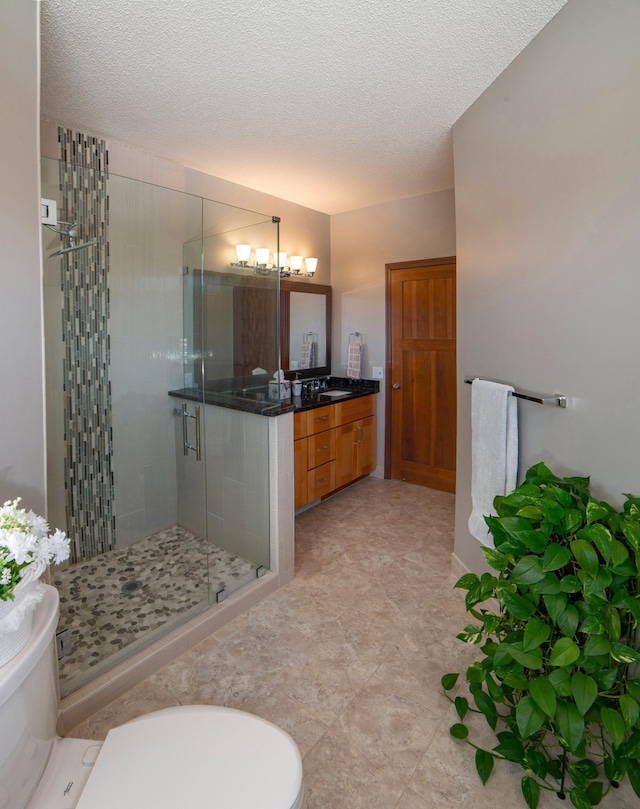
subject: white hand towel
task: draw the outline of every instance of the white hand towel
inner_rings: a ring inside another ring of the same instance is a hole
[[[362,347],[364,346],[360,343],[350,343],[348,347],[347,378],[360,379],[361,371]]]
[[[299,366],[300,369],[309,369],[311,366],[311,359],[312,345],[311,341],[305,340],[302,342],[301,355]]]
[[[494,547],[493,540],[483,516],[495,515],[493,500],[498,495],[506,495],[514,489],[517,483],[518,443],[517,399],[511,395],[514,389],[510,386],[475,378],[472,384],[472,512],[469,519],[469,531],[485,546]]]

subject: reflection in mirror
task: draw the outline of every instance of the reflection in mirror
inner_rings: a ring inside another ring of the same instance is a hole
[[[314,368],[326,365],[326,295],[312,294],[305,292],[291,292],[289,302],[289,370],[302,370]]]

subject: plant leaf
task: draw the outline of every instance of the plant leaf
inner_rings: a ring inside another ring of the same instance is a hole
[[[513,617],[525,620],[532,617],[536,610],[535,604],[521,595],[505,590],[502,595],[505,607]]]
[[[577,539],[570,543],[570,548],[573,555],[577,562],[585,571],[589,576],[595,576],[599,565],[598,556],[592,545],[587,541],[583,539]]]
[[[608,655],[611,649],[611,643],[603,636],[594,635],[594,636],[589,637],[584,647],[584,655],[590,657],[595,657],[604,655]]]
[[[630,760],[629,759],[627,773],[632,787],[637,796],[640,797],[640,764],[638,761]]]
[[[608,691],[612,689],[616,681],[618,673],[618,669],[605,669],[605,670],[592,671],[591,676],[593,677],[601,691]]]
[[[476,574],[472,573],[468,573],[460,577],[454,585],[454,588],[464,589],[468,590],[475,586],[479,584],[480,580]]]
[[[583,741],[585,726],[584,720],[577,707],[573,702],[559,702],[557,706],[556,719],[559,734],[566,744],[569,750],[575,754]]]
[[[598,691],[597,685],[595,681],[592,677],[577,670],[571,677],[571,692],[577,707],[583,717],[596,700]]]
[[[576,809],[592,809],[593,805],[585,792],[577,787],[571,789],[569,794],[571,802]]]
[[[444,690],[451,690],[455,686],[458,679],[459,675],[458,673],[450,673],[444,675],[441,679],[441,684]]]
[[[580,649],[570,638],[562,637],[554,644],[549,661],[549,665],[564,667],[571,665],[580,657]]]
[[[618,662],[627,663],[640,662],[640,650],[633,649],[625,644],[615,642],[611,644],[611,657]]]
[[[549,718],[553,719],[555,715],[557,702],[555,689],[547,677],[542,676],[535,679],[530,682],[529,690],[532,698],[538,706]]]
[[[542,652],[540,648],[535,648],[530,651],[524,651],[522,643],[513,643],[508,645],[508,650],[512,657],[525,668],[536,670],[540,669],[542,666]]]
[[[617,710],[603,706],[600,710],[601,718],[610,737],[614,748],[618,748],[624,740],[625,734],[625,725],[623,717]]]
[[[508,567],[510,563],[508,558],[502,553],[494,548],[485,547],[483,546],[481,550],[486,561],[494,570],[503,571]]]
[[[543,724],[546,718],[545,714],[538,706],[530,696],[524,696],[518,703],[516,707],[516,720],[521,737],[525,739],[536,733]]]
[[[611,562],[613,538],[609,530],[603,524],[594,524],[582,529],[578,534],[579,539],[586,539],[596,545],[607,565]]]
[[[524,750],[522,743],[514,733],[510,732],[503,732],[498,734],[499,744],[494,749],[495,752],[501,755],[506,759],[515,763],[522,763],[525,757]]]
[[[563,612],[558,617],[557,624],[565,637],[572,638],[575,636],[580,620],[577,608],[570,603]]]
[[[590,524],[595,522],[607,516],[608,510],[601,504],[597,501],[589,498],[586,508],[587,523]]]
[[[634,727],[640,716],[640,708],[637,701],[631,695],[621,695],[619,701],[619,707],[626,726],[629,730]]]
[[[566,593],[576,593],[581,591],[582,586],[577,577],[572,574],[564,576],[560,582],[561,590]]]
[[[636,678],[627,680],[627,690],[636,700],[640,702],[640,679],[634,679]]]
[[[537,809],[540,796],[540,788],[538,782],[533,778],[529,776],[524,776],[521,782],[521,789],[526,802],[529,809]]]
[[[488,752],[482,749],[477,749],[475,755],[475,761],[477,772],[484,786],[485,785],[493,769],[494,763],[494,757]]]
[[[617,540],[613,540],[611,551],[611,563],[613,567],[617,567],[623,564],[629,556],[629,553],[624,544]]]
[[[478,689],[473,695],[478,709],[483,713],[492,729],[495,730],[497,722],[497,710],[493,701],[490,696],[480,689]]]
[[[585,791],[589,800],[593,806],[599,805],[603,796],[603,783],[600,781],[593,780],[587,787]],[[596,775],[594,779],[598,776]]]
[[[552,685],[557,695],[561,697],[567,697],[571,696],[570,674],[564,669],[559,668],[551,672],[548,677],[549,681]]]
[[[543,599],[549,615],[554,623],[557,623],[558,618],[565,610],[568,604],[568,597],[564,592],[556,595],[544,595]]]
[[[510,575],[510,580],[520,584],[534,584],[544,578],[544,573],[542,569],[542,564],[540,558],[536,556],[528,555],[519,560]]]
[[[538,507],[544,516],[552,525],[556,526],[562,523],[565,513],[563,506],[556,502],[549,500],[542,499],[537,502]]]
[[[468,701],[465,697],[457,696],[454,701],[455,708],[461,722],[463,721],[469,707]]]
[[[523,651],[530,651],[542,645],[549,637],[551,633],[551,629],[545,622],[538,618],[532,617],[528,622],[525,628],[522,645]]]
[[[555,573],[551,572],[545,574],[543,578],[535,584],[533,586],[533,591],[540,594],[557,594],[563,591],[562,589],[560,581]]]
[[[572,558],[571,551],[565,546],[555,543],[550,543],[547,547],[544,554],[542,562],[542,571],[547,572],[554,571],[559,569],[565,567]]]
[[[466,673],[466,677],[467,681],[471,684],[475,684],[482,683],[484,680],[485,673],[482,666],[479,662],[474,662],[467,668]]]
[[[455,738],[462,740],[466,739],[468,736],[468,730],[465,724],[457,723],[452,725],[450,729],[450,734]]]

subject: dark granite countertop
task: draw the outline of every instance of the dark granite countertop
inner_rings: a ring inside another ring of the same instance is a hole
[[[194,388],[186,388],[169,391],[170,396],[201,403],[219,406],[265,416],[277,416],[289,412],[298,412],[316,408],[343,401],[377,393],[379,392],[379,380],[358,380],[336,377],[326,377],[327,388],[298,397],[292,397],[279,403],[269,401],[264,392],[246,388],[235,388],[225,391],[205,390],[204,395],[201,390]],[[333,395],[331,391],[341,391],[340,395]]]

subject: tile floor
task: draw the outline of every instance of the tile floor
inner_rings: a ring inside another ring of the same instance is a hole
[[[462,671],[478,654],[454,637],[467,622],[460,591],[452,589],[451,563],[454,511],[454,496],[404,483],[368,478],[299,516],[296,521],[296,579],[71,731],[70,735],[102,739],[110,728],[151,710],[183,703],[221,704],[255,713],[285,728],[294,737],[302,753],[306,791],[305,809],[516,809],[526,806],[520,792],[521,768],[502,762],[484,788],[475,773],[472,748],[451,738],[447,730],[457,717],[440,691],[439,678],[448,671]],[[616,791],[603,800],[602,809],[638,807],[638,799]],[[540,809],[567,807],[553,794],[543,794]],[[491,736],[485,725],[477,730],[488,745]]]

